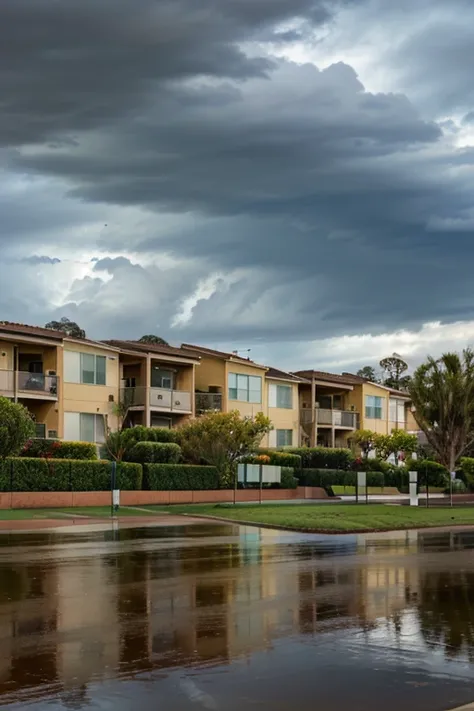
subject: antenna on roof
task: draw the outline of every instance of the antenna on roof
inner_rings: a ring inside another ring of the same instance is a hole
[[[247,353],[247,354],[251,352],[251,351],[250,347],[249,349],[237,350],[233,350],[232,352],[234,356],[240,357],[240,353]],[[247,355],[247,359],[250,360],[250,359]]]

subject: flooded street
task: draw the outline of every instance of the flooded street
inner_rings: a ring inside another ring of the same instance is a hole
[[[41,532],[0,536],[0,707],[37,710],[82,709],[125,711],[215,709],[234,711],[248,709],[350,711],[442,711],[474,700],[474,531],[405,532],[367,536],[312,536],[228,525],[199,525],[86,532]]]

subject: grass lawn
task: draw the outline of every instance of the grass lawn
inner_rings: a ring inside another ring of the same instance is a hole
[[[183,513],[206,516],[212,516],[250,523],[332,532],[384,530],[392,530],[465,524],[474,524],[474,506],[470,509],[428,509],[379,504],[309,504],[235,505],[221,505],[202,505],[162,507],[146,507],[151,511],[165,511],[176,514]]]
[[[397,495],[400,493],[397,488],[391,487],[368,487],[368,491],[369,495]],[[336,496],[349,495],[356,496],[356,487],[354,486],[332,485],[332,490]],[[365,493],[360,496],[365,498]]]
[[[112,508],[108,507],[93,507],[50,509],[30,509],[0,510],[0,520],[28,520],[40,518],[41,519],[61,519],[68,518],[72,515],[102,518],[110,517]],[[158,512],[133,508],[121,507],[118,513],[118,517],[125,517],[132,516],[136,517],[143,516],[150,516]]]

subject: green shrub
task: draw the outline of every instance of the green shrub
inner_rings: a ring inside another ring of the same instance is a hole
[[[418,484],[422,486],[426,485],[426,481],[428,481],[428,486],[441,487],[447,486],[449,482],[449,474],[447,469],[442,465],[437,462],[429,460],[410,460],[406,463],[408,471],[414,471],[418,472]]]
[[[97,460],[97,451],[95,443],[68,441],[63,441],[51,439],[33,439],[28,441],[22,451],[22,456],[30,458],[33,457],[38,457],[60,459],[90,460]]]
[[[106,491],[111,490],[112,465],[109,461],[82,462],[76,461],[71,463],[71,487],[72,491]],[[141,490],[142,486],[143,470],[141,465],[137,463],[125,462],[119,462],[116,466],[116,488],[122,490]]]
[[[282,467],[281,474],[281,481],[280,488],[285,489],[296,489],[298,485],[298,479],[294,475],[294,469],[289,467]]]
[[[12,490],[15,492],[51,492],[70,491],[70,462],[66,460],[47,460],[43,458],[33,458],[19,457],[9,461],[13,463],[12,482]]]
[[[357,484],[357,473],[352,471],[321,469],[305,469],[300,472],[300,484],[307,486],[311,486],[322,487],[326,489],[331,486],[351,486],[355,487]],[[384,487],[384,474],[381,472],[367,472],[367,487]]]
[[[170,443],[178,443],[179,439],[179,431],[166,428],[156,428],[139,425],[125,430],[135,442],[147,442]]]
[[[181,448],[176,443],[162,443],[146,441],[141,441],[136,444],[128,454],[127,461],[141,463],[141,464],[150,463],[167,463],[171,464],[179,462],[181,458]]]
[[[353,464],[352,468],[357,471],[361,471],[372,472],[370,471],[387,473],[391,471],[394,467],[394,465],[380,459],[380,458],[375,457],[373,458],[369,458],[357,459]]]
[[[6,460],[0,464],[0,490],[9,491],[11,486],[14,492],[86,491],[108,491],[111,487],[111,463],[107,461],[91,460],[66,460],[18,457]],[[142,484],[142,468],[140,464],[126,463],[118,463],[117,468],[117,475],[116,482],[117,488],[125,490],[141,490]]]
[[[149,490],[212,490],[219,489],[219,475],[216,467],[210,466],[189,465],[183,464],[147,464],[144,466],[145,488]]]
[[[158,428],[148,428],[153,431],[154,441],[160,443],[174,443],[179,444],[179,434],[178,430],[174,429],[162,428],[156,427]]]
[[[474,458],[466,457],[462,457],[460,461],[462,477],[465,483],[471,490],[474,489]]]
[[[467,487],[464,481],[460,479],[457,478],[452,481],[452,489],[453,493],[460,494],[464,493],[467,491]],[[445,490],[445,493],[450,493],[450,489],[448,486]]]
[[[322,469],[345,470],[350,469],[354,461],[354,457],[351,450],[343,448],[336,448],[332,449],[323,447],[309,448],[300,448],[288,449],[289,453],[301,456],[301,465],[303,469]]]

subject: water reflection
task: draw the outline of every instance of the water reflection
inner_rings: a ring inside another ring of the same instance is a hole
[[[18,536],[0,548],[0,703],[55,694],[67,708],[80,708],[87,703],[89,682],[179,667],[223,664],[269,648],[280,638],[323,634],[340,628],[358,630],[376,640],[387,634],[400,641],[408,628],[412,644],[424,645],[426,652],[441,650],[446,658],[474,659],[474,609],[470,604],[474,590],[474,533],[395,533],[376,537],[307,537],[243,527],[204,527],[128,530],[77,538],[64,535],[36,534],[32,542]]]

